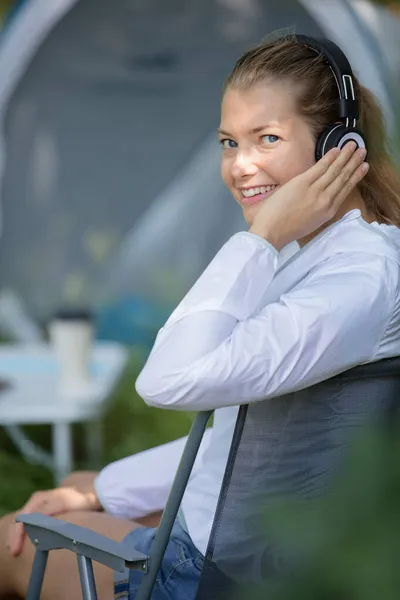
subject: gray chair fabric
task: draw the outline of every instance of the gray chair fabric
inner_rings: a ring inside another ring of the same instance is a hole
[[[373,425],[388,419],[398,407],[400,400],[400,358],[392,358],[357,367],[311,387],[267,401],[241,407],[225,475],[198,593],[197,600],[231,598],[235,587],[239,585],[258,585],[284,577],[299,559],[280,546],[274,537],[273,528],[268,534],[268,510],[282,502],[305,502],[312,510],[313,502],[327,492],[334,476],[338,471],[358,433],[368,424]]]
[[[400,357],[356,367],[311,387],[270,400],[241,407],[238,418],[196,600],[220,600],[231,599],[240,585],[257,585],[285,574],[296,561],[296,557],[290,556],[260,525],[261,513],[283,500],[292,500],[311,503],[329,490],[330,484],[358,433],[368,424],[377,425],[391,419],[398,409],[400,401]],[[151,591],[203,433],[211,413],[201,413],[197,417],[192,429],[150,557],[136,556],[137,561],[128,561],[126,556],[121,555],[127,567],[142,568],[144,573],[142,586],[136,600],[151,599]],[[32,592],[26,600],[39,599],[42,574],[46,561],[41,551],[61,546],[41,542],[41,515],[29,515],[20,519],[28,524],[28,534],[38,542],[37,572],[33,569],[31,586]],[[64,545],[77,553],[81,576],[85,599],[92,600],[96,598],[92,578],[85,576],[84,566],[90,575],[92,565],[83,565],[80,550],[69,542]],[[52,528],[50,520],[46,520],[46,541]],[[88,555],[97,561],[95,549],[91,548]],[[81,535],[88,542],[83,531],[80,535],[75,526],[73,536]],[[62,532],[68,539],[68,528],[73,526],[66,525]],[[103,551],[109,547],[103,540]],[[53,530],[57,536],[57,524]]]

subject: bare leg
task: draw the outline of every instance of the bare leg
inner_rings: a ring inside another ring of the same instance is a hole
[[[14,513],[0,519],[0,600],[16,596],[24,600],[26,595],[34,554],[34,547],[28,538],[20,556],[15,558],[10,555],[6,548],[6,536],[9,524],[14,520]],[[64,549],[50,552],[41,596],[41,600],[68,600],[81,597],[81,591],[76,555]],[[60,519],[86,527],[117,541],[121,541],[130,531],[138,527],[135,522],[115,518],[103,512],[74,512],[65,514],[59,516]],[[113,596],[113,570],[94,562],[94,571],[98,596],[98,600],[110,600]]]
[[[94,485],[94,481],[98,473],[94,471],[76,471],[67,476],[60,485],[66,487],[75,487],[79,490],[87,489],[90,486]],[[158,512],[155,512],[135,520],[137,524],[147,527],[158,527],[162,515],[162,511]]]
[[[91,485],[93,485],[98,472],[94,471],[75,471],[71,473],[61,482],[60,487],[75,487],[79,490],[85,489]]]

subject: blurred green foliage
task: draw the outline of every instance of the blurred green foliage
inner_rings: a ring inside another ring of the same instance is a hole
[[[372,0],[377,4],[378,4],[395,11],[396,12],[400,11],[399,10],[400,4],[400,0]]]
[[[134,382],[144,361],[143,354],[137,351],[132,351],[128,364],[122,377],[109,402],[106,410],[101,420],[104,445],[101,464],[105,465],[113,461],[159,444],[175,439],[188,433],[192,420],[193,414],[176,411],[166,411],[148,407],[135,392]],[[38,489],[45,489],[53,487],[53,479],[49,469],[40,466],[28,464],[19,454],[7,436],[4,430],[0,429],[0,470],[2,481],[0,488],[0,515],[20,508],[32,492]],[[87,459],[85,442],[86,432],[84,425],[79,424],[74,427],[74,448],[76,459],[76,468],[85,468]],[[47,450],[51,449],[51,431],[49,426],[30,426],[23,429],[31,439]]]

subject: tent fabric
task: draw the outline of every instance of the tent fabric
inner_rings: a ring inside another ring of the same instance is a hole
[[[4,226],[0,241],[0,288],[13,290],[22,299],[30,316],[43,323],[59,305],[90,305],[98,310],[100,336],[131,342],[144,338],[148,344],[170,308],[175,305],[230,235],[246,227],[240,211],[222,185],[219,170],[219,150],[216,133],[222,84],[238,55],[272,31],[289,25],[310,35],[325,35],[327,27],[307,2],[243,0],[173,0],[122,0],[116,4],[105,0],[79,0],[55,20],[24,71],[7,102],[3,125],[6,159],[2,188]],[[356,50],[349,53],[352,60],[361,54],[360,73],[366,80],[376,69],[374,58],[360,32]],[[21,23],[24,8],[12,27]]]
[[[15,4],[7,17],[0,38],[0,123],[3,123],[10,99],[24,74],[28,68],[31,60],[39,47],[49,32],[77,0],[55,0],[50,3],[45,0],[16,0]],[[0,126],[0,182],[4,171],[6,148],[3,132],[3,126]],[[1,232],[1,217],[0,219],[0,234]]]

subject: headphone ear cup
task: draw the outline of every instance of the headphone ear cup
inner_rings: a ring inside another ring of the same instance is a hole
[[[349,128],[342,124],[335,124],[328,127],[317,140],[315,155],[316,161],[318,161],[329,152],[332,148],[336,147],[343,148],[345,144],[351,141],[355,142],[359,148],[366,148],[366,142],[361,132],[354,128]]]
[[[334,124],[327,127],[317,140],[315,155],[316,161],[319,161],[324,156],[333,148],[338,146],[340,141],[347,131],[348,131],[345,125],[341,124]]]

